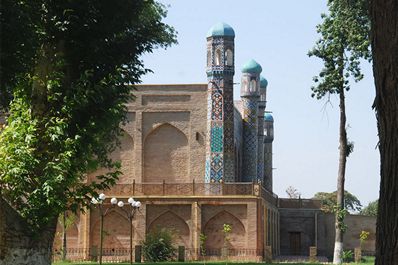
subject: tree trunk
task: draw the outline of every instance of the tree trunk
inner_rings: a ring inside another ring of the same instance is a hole
[[[380,165],[380,172],[381,176],[376,235],[376,265],[394,265],[398,264],[398,14],[398,1],[390,0],[371,0],[372,41],[373,63],[373,70],[375,79],[376,95],[374,106],[377,117],[379,137]]]
[[[48,227],[42,231],[37,233],[33,233],[29,226],[19,214],[6,202],[0,197],[0,265],[18,264],[19,265],[51,265],[52,249],[56,226],[56,220]]]
[[[67,229],[67,216],[66,211],[64,211],[63,216],[63,220],[62,243],[62,261],[64,261],[66,260],[67,250],[67,237],[66,233]]]
[[[339,215],[339,211],[344,210],[344,190],[345,176],[347,156],[347,143],[346,120],[345,97],[344,84],[342,83],[339,90],[339,96],[340,104],[339,102],[340,114],[339,137],[339,164],[337,184],[337,209],[335,209],[335,242],[334,251],[333,264],[342,264],[343,242],[343,236],[344,232],[342,228],[344,220],[341,220],[341,215]],[[343,65],[341,65],[341,70],[340,76],[343,77]]]

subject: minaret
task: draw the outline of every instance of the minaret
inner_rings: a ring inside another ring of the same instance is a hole
[[[274,121],[273,116],[269,113],[265,113],[264,118],[264,173],[264,187],[268,190],[272,192],[273,188],[273,177],[272,152],[272,143],[274,139]]]
[[[208,79],[208,110],[207,123],[206,154],[205,183],[224,182],[231,182],[235,181],[234,170],[234,120],[233,93],[234,57],[234,41],[235,33],[231,26],[224,23],[218,23],[211,28],[207,35],[207,66],[206,71]]]
[[[258,102],[258,157],[258,162],[257,175],[258,175],[257,179],[264,185],[264,121],[263,123],[266,105],[266,94],[268,82],[267,81],[263,76],[260,76],[260,98]]]
[[[260,85],[260,74],[262,70],[261,66],[255,60],[250,60],[242,67],[241,90],[241,95],[243,115],[243,143],[242,180],[246,182],[249,181],[257,181],[258,179],[257,169],[258,165],[258,102],[260,97],[260,93],[259,89]]]

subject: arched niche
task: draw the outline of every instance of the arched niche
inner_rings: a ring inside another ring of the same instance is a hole
[[[215,52],[215,65],[221,65],[221,60],[222,56],[220,48],[219,50],[218,48]]]
[[[172,182],[185,182],[189,180],[188,171],[188,140],[183,132],[170,124],[166,123],[159,126],[150,132],[145,139],[144,146],[144,176],[143,178],[144,182],[161,182],[164,180],[169,183]]]
[[[67,244],[67,248],[79,248],[79,239],[78,241],[79,236],[78,221],[74,221],[73,223],[69,224],[67,222],[66,236]],[[54,239],[54,244],[53,246],[54,250],[58,250],[62,249],[63,241],[63,225],[62,221],[59,221],[57,227],[57,231],[56,236]]]
[[[130,227],[129,220],[118,211],[112,210],[104,218],[104,229],[103,248],[107,250],[107,252],[110,251],[123,248],[129,248],[130,232]],[[99,247],[100,245],[100,221],[98,220],[94,225],[91,231],[91,245]]]
[[[223,227],[225,223],[231,225],[232,229],[229,235],[230,241],[229,240],[230,246],[228,247],[235,249],[242,248],[246,248],[245,236],[246,232],[244,226],[240,220],[236,217],[230,213],[226,211],[222,211],[214,216],[208,221],[204,227],[203,232],[207,237],[206,242],[206,249],[210,250],[215,249],[221,249],[224,245],[224,240]]]
[[[185,221],[185,220],[180,217],[171,211],[167,211],[159,216],[153,221],[151,223],[148,227],[147,232],[154,231],[152,230],[164,228],[169,229],[173,233],[174,237],[174,242],[176,246],[184,246],[188,248],[190,247],[190,231],[189,227]]]
[[[225,53],[226,61],[226,65],[228,66],[232,66],[233,64],[233,53],[231,49],[229,48],[228,48]]]
[[[77,248],[79,247],[78,242],[79,231],[76,223],[74,223],[68,227],[66,231],[67,243],[68,243],[67,247],[70,248]]]
[[[255,92],[256,90],[256,80],[251,80],[249,84],[249,91],[251,92]]]

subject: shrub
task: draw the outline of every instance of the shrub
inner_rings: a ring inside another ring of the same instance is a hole
[[[145,240],[142,244],[143,244],[143,253],[146,261],[155,262],[168,261],[172,259],[175,255],[176,249],[173,245],[173,233],[171,230],[164,228],[157,228],[147,234]]]
[[[200,233],[200,252],[202,256],[206,256],[206,243],[207,237],[204,233]]]
[[[351,250],[345,250],[347,251],[343,251],[342,258],[343,262],[349,262],[353,261],[353,251]]]

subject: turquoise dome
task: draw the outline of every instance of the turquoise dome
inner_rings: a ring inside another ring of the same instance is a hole
[[[207,34],[207,37],[220,36],[230,36],[234,37],[235,35],[235,33],[232,27],[226,23],[220,22],[211,27]]]
[[[260,76],[260,88],[267,88],[268,84],[268,81],[262,76]]]
[[[246,63],[244,64],[242,69],[242,73],[248,73],[257,74],[261,73],[262,69],[261,65],[256,62],[255,60],[251,59]]]
[[[269,113],[265,113],[264,117],[264,121],[274,122],[272,121],[274,121],[273,116]]]

